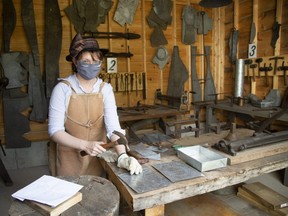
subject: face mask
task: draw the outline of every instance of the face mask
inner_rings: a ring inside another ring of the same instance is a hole
[[[101,64],[87,64],[80,61],[78,61],[77,66],[77,72],[78,72],[80,76],[86,80],[90,80],[96,77],[99,73],[101,68]]]

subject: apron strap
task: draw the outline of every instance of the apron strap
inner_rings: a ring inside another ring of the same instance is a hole
[[[72,86],[69,81],[65,80],[60,80],[59,82],[65,83],[67,85],[72,89],[73,93],[77,93],[76,92]]]

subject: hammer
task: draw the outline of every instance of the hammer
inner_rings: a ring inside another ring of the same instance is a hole
[[[260,78],[261,77],[260,72],[259,68],[260,70],[260,64],[263,60],[263,58],[259,58],[254,61],[257,63],[258,67],[258,77]]]
[[[114,134],[120,137],[119,139],[113,142],[102,144],[101,145],[103,148],[108,149],[113,147],[117,145],[124,145],[126,149],[127,153],[128,151],[129,153],[130,149],[128,145],[128,141],[125,136],[121,133],[117,131],[113,131],[113,135]],[[81,156],[85,156],[88,155],[85,151],[81,151],[80,154]]]
[[[252,68],[253,76],[252,74],[253,78],[254,83],[255,81],[255,69],[257,66],[257,64],[252,64],[251,63],[250,68]]]
[[[284,57],[274,56],[276,57],[269,58],[269,60],[274,60],[274,75],[276,75],[278,67],[277,64],[278,63],[278,59],[282,59],[283,61]]]
[[[286,77],[287,74],[286,73],[288,69],[288,66],[285,66],[284,63],[285,63],[283,60],[282,65],[283,66],[278,67],[278,71],[279,70],[283,71],[284,79],[284,84],[286,87],[287,83],[287,78],[286,80],[287,76]]]
[[[244,63],[247,67],[247,80],[249,80],[249,75],[250,77],[249,70],[251,63],[252,65],[252,60],[250,59],[246,59],[244,62]]]
[[[137,159],[137,160],[140,164],[144,164],[149,162],[149,160],[150,159],[141,157],[138,153],[134,151],[130,151],[130,149],[128,145],[128,141],[125,136],[121,133],[117,131],[113,131],[113,135],[114,134],[120,137],[119,139],[113,142],[108,143],[100,145],[104,148],[107,149],[108,149],[113,147],[117,145],[124,145],[126,149],[127,154],[131,156],[132,156]],[[80,154],[82,156],[84,156],[88,155],[85,151],[81,151]]]

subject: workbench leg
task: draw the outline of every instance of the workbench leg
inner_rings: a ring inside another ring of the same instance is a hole
[[[284,174],[283,185],[287,186],[288,188],[288,168],[285,168]]]
[[[8,186],[12,186],[13,184],[13,183],[5,167],[1,158],[0,159],[0,175],[3,180],[5,185]]]
[[[145,216],[164,216],[164,207],[166,206],[162,205],[158,205],[160,206],[156,206],[152,208],[146,209],[145,210]]]
[[[212,109],[209,105],[207,106],[206,107],[206,116],[205,129],[205,133],[209,133],[210,131],[210,124],[212,123],[213,113],[213,107]]]

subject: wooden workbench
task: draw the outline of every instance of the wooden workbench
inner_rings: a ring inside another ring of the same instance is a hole
[[[253,118],[258,118],[267,119],[269,118],[278,112],[282,110],[282,109],[278,107],[268,108],[261,108],[263,109],[250,105],[252,104],[246,104],[243,106],[239,106],[235,104],[234,103],[232,107],[230,102],[220,102],[222,103],[212,104],[207,104],[206,109],[206,117],[205,128],[206,132],[209,132],[209,130],[211,123],[212,123],[214,114],[213,113],[214,110],[223,110],[226,112],[228,112],[230,121],[234,121],[237,114],[243,114],[251,116]],[[287,112],[277,119],[279,121],[286,122],[287,124],[288,120],[288,112]]]
[[[167,187],[143,193],[138,194],[134,191],[122,181],[118,178],[117,174],[121,173],[120,169],[116,167],[115,163],[107,163],[102,161],[103,166],[107,172],[109,178],[117,187],[121,195],[126,201],[133,211],[145,210],[145,216],[163,216],[165,211],[165,204],[197,195],[220,189],[243,182],[251,178],[259,176],[263,174],[283,169],[288,167],[288,152],[284,153],[278,154],[272,156],[233,165],[227,165],[226,167],[211,171],[203,172],[204,176],[188,180],[173,183]],[[175,155],[170,155],[161,158],[161,162],[168,162],[174,160],[181,160]],[[142,166],[150,166],[157,162],[151,160],[148,164]]]

